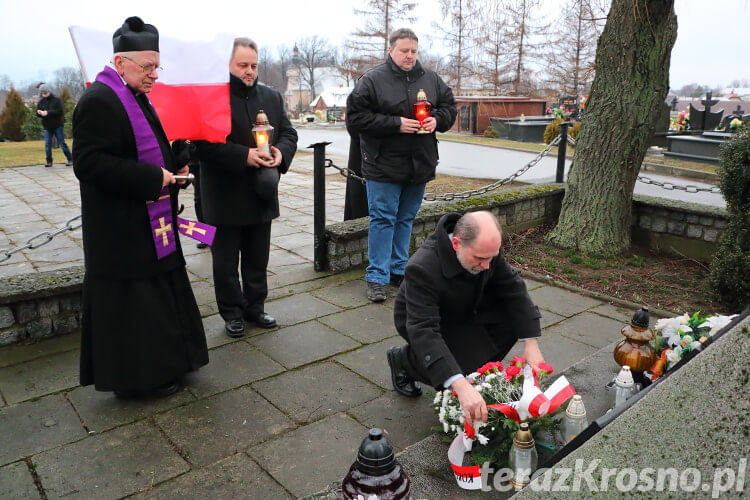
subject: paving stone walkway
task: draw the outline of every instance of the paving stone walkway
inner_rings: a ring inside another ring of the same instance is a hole
[[[181,498],[292,498],[313,494],[345,476],[369,427],[380,426],[398,451],[428,436],[436,420],[429,407],[428,395],[415,400],[401,397],[392,391],[385,353],[389,347],[402,344],[393,326],[392,312],[395,289],[389,287],[387,302],[371,305],[365,298],[362,269],[342,274],[316,273],[312,270],[312,195],[311,172],[298,160],[295,171],[285,176],[281,218],[274,222],[269,299],[266,310],[277,318],[280,327],[270,331],[252,327],[242,339],[228,339],[216,310],[209,253],[186,243],[188,267],[210,347],[210,364],[185,378],[185,389],[164,400],[129,402],[78,385],[79,336],[69,335],[34,344],[0,347],[0,498],[117,498],[128,497]],[[631,312],[573,292],[526,280],[532,297],[543,313],[542,351],[550,364],[560,371],[620,337],[619,330]],[[0,170],[2,201],[28,223],[11,223],[3,210],[0,220],[7,238],[15,238],[34,223],[56,225],[77,211],[71,170],[30,168]],[[328,193],[331,221],[340,219],[344,183],[331,178]],[[66,215],[54,211],[49,201],[39,201],[43,209],[26,198],[41,187],[56,198]],[[31,271],[58,264],[68,265],[75,260],[46,264],[30,254],[12,265]],[[66,248],[72,256],[80,242],[72,237],[57,249]],[[8,203],[11,194],[26,203]],[[508,356],[521,354],[518,346]]]

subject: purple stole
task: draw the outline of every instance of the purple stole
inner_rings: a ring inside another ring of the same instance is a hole
[[[138,161],[153,164],[164,168],[164,159],[158,142],[150,125],[132,93],[128,88],[114,69],[108,66],[96,76],[95,81],[101,82],[112,89],[122,104],[128,116],[133,130],[137,151]],[[168,187],[163,187],[157,201],[147,201],[147,208],[151,230],[158,260],[176,251],[176,239],[173,228],[171,201]],[[183,234],[206,244],[211,245],[215,235],[216,227],[205,224],[177,217],[178,231]]]

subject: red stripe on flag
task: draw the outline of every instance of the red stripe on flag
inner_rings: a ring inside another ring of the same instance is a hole
[[[517,422],[520,422],[520,418],[517,411],[514,407],[507,404],[495,404],[491,405],[487,405],[487,409],[494,409],[500,411],[508,417]]]
[[[538,417],[542,408],[544,404],[549,402],[549,399],[544,394],[540,393],[530,401],[528,412],[534,417]]]
[[[572,385],[568,384],[561,390],[554,395],[550,400],[549,412],[553,411],[557,408],[564,402],[575,394],[575,391]]]
[[[157,112],[168,139],[206,140],[210,142],[223,143],[231,129],[231,114],[229,100],[229,83],[214,84],[170,85],[156,82],[149,97]]]
[[[451,464],[453,471],[458,475],[464,477],[481,477],[480,467],[476,465],[472,466],[460,466]]]

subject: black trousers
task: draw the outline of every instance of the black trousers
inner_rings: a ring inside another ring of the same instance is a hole
[[[252,317],[264,311],[264,302],[268,294],[267,279],[267,267],[269,259],[271,227],[271,221],[266,223],[241,226],[218,225],[212,247],[214,285],[219,312],[224,320],[240,319],[244,316]],[[242,277],[242,286],[239,279],[238,266]]]
[[[494,340],[492,349],[483,348],[471,349],[465,349],[461,352],[456,350],[451,351],[465,376],[473,372],[485,363],[491,361],[499,361],[503,359],[518,340],[515,336],[507,335],[502,335],[503,325],[473,325],[464,329],[467,333],[465,337],[467,346],[471,346],[473,339],[476,346],[478,338],[472,339],[470,331],[475,335],[480,331],[482,337],[491,336]],[[402,365],[409,377],[419,382],[434,386],[438,390],[443,390],[442,384],[445,380],[431,381],[429,374],[422,361],[411,346],[407,344],[401,348],[400,359]],[[472,356],[468,356],[467,352],[471,352]]]
[[[200,185],[200,165],[198,161],[191,161],[189,164],[190,168],[190,172],[194,174],[195,180],[192,182],[194,190],[194,206],[196,217],[198,221],[204,223],[202,208],[201,194]]]

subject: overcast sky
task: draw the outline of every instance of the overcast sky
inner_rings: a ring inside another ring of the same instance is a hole
[[[316,34],[328,38],[336,46],[360,24],[352,9],[360,1],[308,0],[239,1],[235,0],[137,0],[114,2],[103,0],[38,0],[34,1],[0,0],[0,75],[7,75],[15,84],[50,79],[54,70],[63,66],[78,66],[67,27],[73,24],[113,32],[127,16],[138,15],[148,23],[156,25],[160,33],[178,38],[210,40],[220,33],[251,37],[262,46],[291,45],[298,38]],[[736,79],[750,79],[750,0],[675,0],[679,27],[677,40],[672,52],[670,85],[675,89],[692,82],[712,85],[725,85]],[[441,18],[437,0],[419,0],[417,10],[418,20],[414,27],[420,37],[421,49],[439,43],[423,36],[433,31],[432,23]],[[564,0],[545,0],[545,11],[550,19]]]

